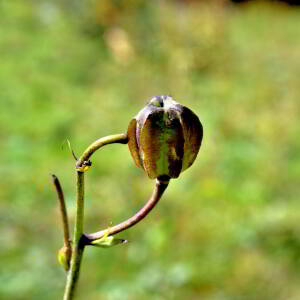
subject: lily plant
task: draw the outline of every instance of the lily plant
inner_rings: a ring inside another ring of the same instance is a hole
[[[151,99],[145,107],[130,122],[126,133],[112,135],[98,139],[89,146],[78,160],[72,150],[76,163],[75,167],[77,176],[76,213],[73,238],[72,243],[69,234],[69,229],[67,212],[62,188],[57,177],[52,175],[55,188],[59,199],[64,235],[64,246],[59,250],[58,259],[67,272],[67,278],[64,296],[64,300],[72,300],[78,280],[83,253],[86,246],[109,247],[127,242],[126,240],[115,238],[115,235],[135,225],[147,216],[159,201],[172,178],[178,178],[180,174],[191,166],[195,160],[200,148],[203,136],[203,127],[198,117],[188,108],[176,102],[169,96],[158,96]],[[84,233],[84,179],[85,173],[92,165],[90,158],[101,147],[114,143],[127,144],[136,166],[143,169],[150,179],[156,180],[153,192],[149,200],[135,215],[116,225],[93,233]]]

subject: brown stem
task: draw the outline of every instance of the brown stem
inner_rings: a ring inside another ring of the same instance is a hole
[[[111,227],[108,229],[103,230],[93,233],[84,235],[84,243],[88,245],[93,241],[99,239],[104,236],[104,235],[109,229],[109,235],[113,235],[125,230],[131,227],[139,222],[147,216],[149,212],[153,209],[160,199],[162,195],[166,189],[169,183],[169,181],[164,181],[156,180],[156,184],[153,193],[151,197],[145,205],[145,206],[138,211],[135,215],[123,222],[115,226]]]
[[[60,205],[60,210],[62,221],[64,237],[64,246],[68,249],[67,251],[71,252],[71,247],[69,235],[69,229],[68,220],[67,211],[65,203],[63,191],[60,183],[56,175],[52,174],[53,183],[55,187],[58,197]]]

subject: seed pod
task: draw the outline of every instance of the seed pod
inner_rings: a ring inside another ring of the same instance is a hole
[[[147,106],[142,109],[135,118],[133,118],[128,127],[128,145],[132,156],[137,166],[143,168],[151,179],[157,178],[164,179],[177,178],[181,172],[185,170],[192,165],[199,151],[203,135],[203,128],[197,116],[189,109],[176,102],[169,96],[158,96],[151,99]]]

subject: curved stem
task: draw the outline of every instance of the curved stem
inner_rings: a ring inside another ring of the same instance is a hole
[[[72,250],[71,263],[71,267],[68,273],[67,281],[64,296],[64,300],[72,300],[74,295],[75,289],[78,281],[80,268],[82,257],[84,250],[84,246],[86,245],[85,238],[83,234],[84,205],[84,173],[81,168],[82,168],[83,164],[87,162],[94,152],[103,146],[109,144],[115,143],[119,143],[126,144],[128,140],[127,134],[118,134],[109,136],[99,139],[90,145],[84,152],[76,164],[77,172],[77,189],[76,212],[76,216],[74,234]]]
[[[164,181],[156,180],[156,184],[153,192],[152,195],[148,201],[143,208],[140,209],[135,215],[123,222],[117,225],[104,230],[100,231],[90,234],[86,234],[84,235],[85,239],[84,238],[84,243],[88,245],[93,241],[99,239],[104,236],[104,234],[108,232],[109,230],[109,235],[113,235],[125,230],[131,227],[139,222],[147,216],[149,212],[153,209],[160,199],[162,195],[166,189],[169,183],[169,181]]]
[[[115,134],[117,135],[112,135],[98,139],[87,148],[77,162],[76,167],[77,168],[78,168],[82,167],[83,163],[89,160],[93,153],[103,146],[108,144],[119,143],[123,144],[127,144],[128,140],[127,134]]]
[[[82,243],[83,224],[84,212],[84,172],[77,172],[77,190],[76,213],[75,228],[74,233],[72,254],[71,261],[71,266],[70,270],[68,274],[66,287],[65,289],[64,300],[72,300],[79,275],[81,261],[84,249],[84,243]]]

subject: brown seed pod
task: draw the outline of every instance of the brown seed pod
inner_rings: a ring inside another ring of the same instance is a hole
[[[128,128],[128,145],[133,158],[137,166],[143,168],[151,179],[158,178],[169,179],[178,177],[180,173],[190,167],[193,163],[199,151],[203,135],[203,127],[197,116],[188,108],[179,104],[169,96],[158,96],[151,99],[147,106],[142,109],[135,118],[132,119]]]

